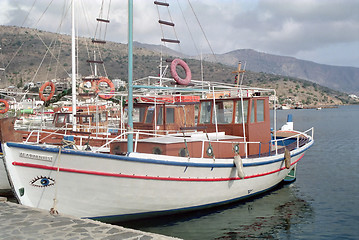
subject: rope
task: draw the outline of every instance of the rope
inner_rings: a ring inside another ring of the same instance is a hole
[[[62,148],[71,148],[74,146],[77,150],[77,147],[75,143],[75,141],[67,140],[63,139],[62,142],[62,146],[59,147],[59,151],[56,159],[57,165],[56,176],[55,178],[56,180],[59,174],[60,164]],[[58,200],[57,199],[57,192],[58,188],[57,186],[58,184],[56,182],[55,187],[55,192],[53,200],[53,207],[49,209],[51,210],[48,212],[53,215],[58,214],[57,205]]]
[[[190,0],[188,0],[188,2],[196,19],[200,27],[209,47],[210,48],[215,60],[216,62],[217,60],[215,54],[207,37],[201,24],[197,16],[191,3]]]
[[[55,215],[55,214],[57,215],[58,214],[57,205],[57,188],[58,190],[57,185],[58,185],[56,182],[55,187],[55,193],[53,201],[53,206],[54,207],[50,208],[50,214]],[[59,147],[59,152],[57,156],[56,161],[58,164],[56,165],[58,165],[56,173],[56,178],[55,178],[56,180],[59,173],[60,164],[59,164],[61,153],[62,146]]]
[[[168,6],[166,6],[167,12],[170,22],[174,22],[170,11]],[[174,26],[172,26],[173,32],[174,35],[176,40],[179,40],[178,35]],[[161,16],[160,12],[159,7],[157,4],[156,7],[158,15],[159,21],[161,18]],[[162,38],[165,38],[165,34],[161,23],[160,25],[161,32],[162,34]],[[182,52],[183,52],[180,43],[178,43],[179,51]],[[163,45],[167,47],[167,45],[164,41],[163,44],[161,44],[161,55],[162,53],[162,45]],[[163,1],[167,3],[167,1]]]
[[[68,140],[63,139],[62,142],[62,147],[67,148],[75,148],[77,151],[78,149],[76,145],[75,140],[74,141]]]
[[[179,2],[179,0],[177,0],[178,5],[180,10],[185,23],[188,31],[189,33],[195,48],[198,55],[200,54],[200,52],[197,46],[196,41],[195,41],[191,31],[189,27],[189,25],[187,21],[182,8]]]

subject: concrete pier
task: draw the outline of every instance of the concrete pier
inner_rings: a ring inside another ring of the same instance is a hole
[[[52,215],[48,212],[43,210],[28,207],[6,201],[6,198],[0,197],[0,239],[23,240],[36,240],[40,239],[53,240],[68,240],[91,239],[116,240],[123,239],[140,240],[161,239],[165,240],[170,239],[178,239],[157,234],[143,232],[122,227],[103,223],[88,219],[79,219],[74,217],[62,215]]]

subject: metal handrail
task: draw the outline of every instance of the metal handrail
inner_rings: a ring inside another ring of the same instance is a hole
[[[255,144],[259,145],[259,157],[261,153],[262,144],[269,144],[269,150],[271,150],[271,146],[275,146],[276,155],[278,155],[278,141],[284,141],[290,139],[297,138],[297,148],[299,148],[299,144],[300,136],[303,135],[309,138],[309,139],[313,139],[314,133],[314,127],[313,127],[303,132],[299,132],[292,136],[285,138],[272,140],[267,143],[260,142],[226,141],[212,140],[206,139],[202,139],[202,151],[201,156],[203,159],[205,152],[205,143],[210,142],[219,142],[225,144],[241,144],[245,145],[245,149],[248,149],[249,144]],[[137,145],[140,138],[139,136],[142,135],[153,137],[159,137],[172,136],[178,139],[185,139],[186,137],[179,134],[180,132],[178,131],[171,134],[168,134],[169,131],[164,131],[166,135],[155,133],[151,133],[150,130],[135,130],[131,131],[126,131],[117,136],[113,138],[109,138],[108,134],[106,138],[102,137],[98,138],[93,136],[93,139],[106,139],[106,143],[98,148],[93,150],[92,152],[99,152],[104,149],[108,147],[111,143],[119,140],[123,140],[123,137],[129,134],[136,134],[135,142],[135,146],[134,151],[137,152]],[[53,132],[43,131],[39,130],[35,130],[31,131],[24,143],[26,143],[29,141],[30,137],[36,134],[37,136],[37,143],[53,135],[64,136],[68,134],[64,133],[58,133],[57,131],[65,129],[61,128]],[[83,140],[88,138],[88,136],[84,136],[72,135],[76,138],[80,139],[80,143],[79,146],[83,146],[82,145]],[[48,133],[50,134],[40,140],[40,133]],[[245,151],[246,156],[244,157],[248,158],[248,153],[249,152]],[[201,133],[200,131],[195,133]],[[308,133],[311,132],[311,134]]]
[[[202,151],[201,155],[203,159],[205,150],[204,147],[206,142],[219,142],[225,144],[243,144],[245,145],[245,149],[247,149],[250,144],[255,144],[259,145],[259,157],[261,154],[262,144],[269,144],[270,149],[273,144],[275,146],[276,154],[274,155],[278,155],[278,141],[283,141],[287,139],[293,138],[297,137],[297,148],[299,148],[299,137],[300,135],[304,135],[309,138],[313,140],[313,133],[314,129],[313,127],[303,132],[297,132],[299,133],[290,137],[278,140],[279,139],[273,140],[271,140],[271,141],[267,143],[259,142],[254,142],[226,141],[212,140],[202,139]],[[93,152],[98,152],[102,149],[106,147],[111,143],[118,140],[118,139],[122,138],[122,136],[129,134],[134,134],[136,137],[134,142],[135,146],[134,151],[136,152],[137,150],[138,142],[140,139],[139,135],[143,135],[155,137],[159,137],[172,136],[178,138],[176,139],[181,139],[181,138],[185,139],[186,138],[180,135],[174,135],[177,133],[167,135],[163,135],[154,133],[144,132],[147,130],[135,130],[137,131],[125,132],[123,133],[102,146]],[[245,157],[248,158],[248,153],[249,152],[245,151],[246,155]],[[311,136],[306,133],[310,132],[311,131],[312,132]],[[270,155],[270,151],[271,152],[269,148],[269,155]]]

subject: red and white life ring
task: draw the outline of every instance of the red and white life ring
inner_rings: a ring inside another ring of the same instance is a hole
[[[103,98],[101,99],[105,99],[107,100],[113,97],[114,96],[115,88],[114,84],[110,79],[103,77],[101,77],[97,84],[96,94],[100,92],[99,87],[100,83],[103,82],[107,83],[110,88],[110,93],[108,94],[99,94],[99,97]]]
[[[188,85],[191,80],[191,71],[187,64],[182,60],[180,59],[174,59],[171,64],[170,71],[172,76],[178,84],[183,85]],[[177,65],[179,65],[184,69],[186,74],[186,78],[184,79],[180,78],[176,70]]]
[[[39,96],[42,101],[46,102],[48,101],[54,96],[55,92],[55,85],[54,83],[49,81],[50,82],[45,82],[41,87],[39,91]],[[48,85],[51,89],[51,91],[47,97],[44,96],[44,91]]]
[[[4,109],[0,109],[0,114],[6,113],[9,109],[9,103],[5,100],[4,99],[0,99],[0,103],[3,103],[4,105]]]

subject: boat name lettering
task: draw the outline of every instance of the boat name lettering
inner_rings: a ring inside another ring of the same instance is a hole
[[[51,162],[53,158],[52,156],[47,156],[34,154],[22,152],[20,152],[20,157],[32,159],[44,161],[49,161]]]

